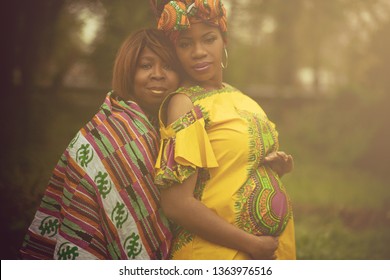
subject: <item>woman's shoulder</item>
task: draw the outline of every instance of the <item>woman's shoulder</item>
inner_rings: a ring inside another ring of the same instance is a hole
[[[167,123],[169,124],[173,122],[183,116],[194,108],[194,106],[190,98],[185,94],[179,92],[179,93],[172,96],[167,105]]]
[[[191,99],[190,94],[185,88],[180,88],[174,92],[173,92],[166,97],[162,103],[159,111],[159,115],[160,125],[167,126],[187,113],[193,109],[194,107],[193,103]]]

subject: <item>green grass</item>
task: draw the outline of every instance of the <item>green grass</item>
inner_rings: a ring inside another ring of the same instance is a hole
[[[288,175],[284,178],[290,194],[295,203],[306,205],[315,205],[319,207],[326,207],[339,208],[348,207],[359,208],[382,209],[390,200],[390,193],[387,184],[373,175],[365,173],[359,170],[353,168],[343,167],[334,168],[323,163],[297,161],[293,173]]]
[[[302,213],[297,213],[296,222],[296,232],[297,254],[297,259],[320,260],[343,260],[347,259],[354,260],[371,260],[390,259],[390,251],[387,245],[390,240],[390,230],[388,226],[380,225],[362,229],[356,229],[345,226],[336,213],[331,214],[327,213],[316,213],[304,212]]]
[[[387,245],[390,241],[390,195],[387,184],[373,176],[351,168],[333,168],[322,163],[297,162],[293,173],[288,175],[283,179],[287,187],[293,203],[295,219],[297,252],[297,259],[315,259],[319,260],[336,259],[390,259],[390,249]]]
[[[360,167],[356,162],[373,148],[372,136],[378,125],[370,122],[364,114],[360,119],[361,106],[350,107],[348,111],[340,110],[338,102],[331,102],[316,103],[294,110],[287,106],[285,115],[279,118],[277,122],[281,144],[281,149],[293,154],[295,161],[294,171],[283,178],[293,203],[296,229],[297,259],[315,259],[319,260],[338,259],[367,260],[390,259],[390,247],[388,246],[390,239],[390,197],[389,182],[383,174],[379,175],[375,172],[382,163],[382,159],[378,158],[376,164],[367,168]],[[382,151],[385,158],[386,151]]]

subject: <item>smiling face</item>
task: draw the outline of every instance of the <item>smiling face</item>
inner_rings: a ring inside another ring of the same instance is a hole
[[[193,81],[204,88],[220,88],[222,85],[222,68],[221,64],[224,45],[220,30],[216,27],[211,26],[204,23],[193,23],[190,28],[180,32],[180,34],[175,46],[176,52],[184,70]]]
[[[170,93],[176,90],[179,84],[179,76],[170,65],[163,61],[160,57],[147,47],[145,47],[140,54],[137,64],[134,77],[134,84],[133,99],[146,111],[153,114],[157,113],[160,105],[164,98]]]

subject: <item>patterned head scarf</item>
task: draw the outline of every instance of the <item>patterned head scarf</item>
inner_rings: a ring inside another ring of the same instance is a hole
[[[152,0],[152,4],[156,11],[157,15],[159,15],[158,24],[158,28],[166,32],[172,41],[176,41],[180,31],[185,30],[190,27],[191,23],[203,22],[209,24],[217,26],[221,31],[224,41],[226,42],[227,23],[226,10],[220,0],[182,0],[172,1]]]

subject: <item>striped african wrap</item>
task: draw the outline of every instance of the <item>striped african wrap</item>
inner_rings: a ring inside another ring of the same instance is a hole
[[[167,220],[161,211],[159,203],[159,192],[153,183],[154,169],[158,146],[158,134],[141,109],[136,103],[130,101],[126,102],[109,93],[99,111],[76,135],[63,154],[53,172],[39,208],[27,233],[20,252],[22,258],[31,259],[166,259],[169,252],[171,236]]]

